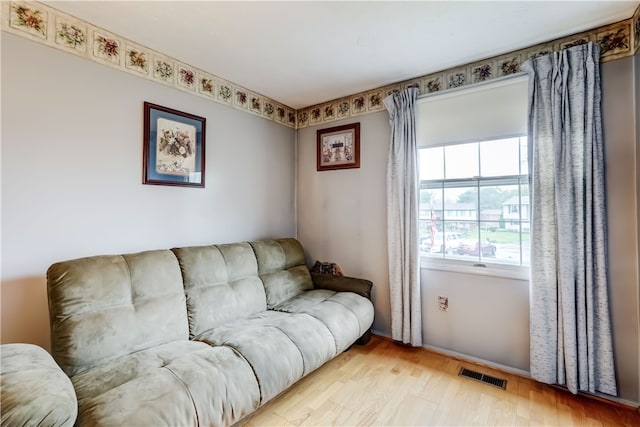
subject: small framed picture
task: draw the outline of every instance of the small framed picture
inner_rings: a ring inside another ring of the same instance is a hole
[[[317,130],[317,171],[357,168],[360,168],[360,123],[354,123],[352,124]]]
[[[143,175],[143,184],[198,187],[205,188],[205,141],[206,119],[198,116],[153,104],[145,102],[144,107]]]

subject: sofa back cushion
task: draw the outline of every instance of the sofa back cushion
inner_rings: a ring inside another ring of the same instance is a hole
[[[227,322],[246,317],[258,312],[266,310],[266,301],[264,288],[258,276],[258,269],[255,255],[249,243],[236,243],[210,246],[176,248],[172,249],[178,259],[183,276],[187,304],[190,333],[191,338]]]
[[[52,354],[65,372],[70,376],[115,358],[172,341],[188,339],[187,313],[180,269],[174,254],[169,249],[116,256],[97,256],[67,261],[54,264],[47,270],[47,282],[51,331]]]
[[[302,246],[296,239],[288,238],[284,239],[267,240],[251,242],[258,264],[258,270],[266,291],[267,307],[270,309],[284,301],[307,290],[313,289],[311,277],[305,262],[304,252]]]

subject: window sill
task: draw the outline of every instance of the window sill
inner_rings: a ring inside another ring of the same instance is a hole
[[[458,273],[471,274],[489,276],[507,278],[522,280],[529,280],[529,267],[525,266],[517,266],[505,265],[486,263],[485,266],[478,266],[471,262],[452,260],[444,260],[421,256],[420,261],[420,268],[428,270],[448,271]]]

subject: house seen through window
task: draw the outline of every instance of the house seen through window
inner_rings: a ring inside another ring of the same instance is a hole
[[[420,149],[420,165],[419,238],[421,255],[426,257],[468,261],[485,264],[529,265],[530,222],[529,195],[529,178],[526,135],[507,138],[434,146]]]

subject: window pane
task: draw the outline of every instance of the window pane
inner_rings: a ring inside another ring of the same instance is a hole
[[[500,221],[481,221],[480,226],[479,234],[478,238],[484,240],[489,240],[495,242],[501,231],[503,231],[500,226]]]
[[[463,259],[469,261],[478,261],[478,256],[477,245],[480,231],[475,225],[462,233],[453,246],[449,253],[451,258]]]
[[[480,226],[480,235],[478,241],[481,242],[481,257],[484,262],[502,262],[520,264],[520,230],[508,230],[502,227],[503,221],[483,221]]]
[[[525,185],[521,185],[521,221],[530,221],[530,204],[529,187],[526,183]]]
[[[518,200],[518,185],[486,185],[481,183],[479,198],[480,208],[480,220],[487,221],[498,221],[502,219],[511,208],[511,204],[515,204],[517,210]]]
[[[522,265],[530,266],[530,223],[526,222],[522,222]]]
[[[435,240],[437,235],[436,228],[436,222],[438,218],[438,214],[442,212],[442,189],[420,189],[420,196],[419,220],[420,240],[420,252],[426,253],[430,253],[435,246]]]
[[[460,188],[444,188],[444,211],[442,218],[447,221],[477,221],[477,187],[462,187]]]
[[[469,178],[474,177],[479,175],[478,150],[478,143],[467,143],[465,144],[452,145],[444,147],[445,165],[445,179]]]
[[[420,241],[420,252],[425,253],[431,256],[441,257],[442,249],[444,241],[444,225],[442,221],[434,220],[426,222],[428,231]]]
[[[527,137],[520,137],[520,167],[521,169],[520,174],[527,175],[529,171],[528,170],[528,148]]]
[[[419,199],[420,210],[428,209],[441,210],[442,208],[442,188],[433,189],[429,188],[428,189],[422,188],[420,191],[420,201]]]
[[[517,175],[519,174],[519,138],[511,138],[507,139],[490,141],[484,141],[480,143],[480,169],[482,177]]]
[[[469,237],[469,235],[474,235],[477,231],[477,227],[475,222],[445,222],[445,226],[443,244],[442,250],[446,253],[446,257],[449,258],[458,254],[458,249]]]
[[[438,219],[442,219],[442,212],[443,208],[442,197],[442,189],[420,189],[419,212],[419,219],[429,220],[434,216]]]
[[[444,163],[443,159],[444,147],[436,147],[434,148],[419,149],[420,175],[420,180],[429,180],[444,179]]]
[[[420,231],[420,253],[424,256],[464,261],[474,263],[529,265],[530,221],[528,177],[520,175],[526,163],[526,138],[507,138],[499,140],[434,147],[421,150],[421,178],[419,227]]]

